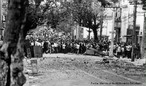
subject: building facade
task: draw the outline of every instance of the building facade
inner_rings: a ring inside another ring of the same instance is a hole
[[[6,22],[7,8],[7,4],[8,6],[7,0],[0,0],[0,40],[2,40],[4,33],[4,29],[6,26]]]
[[[133,17],[134,11],[134,6],[133,4],[128,1],[130,0],[121,0],[121,7],[120,5],[121,9],[121,41],[123,42],[127,42],[131,43],[132,41],[132,37],[133,25],[134,15]],[[144,25],[144,11],[142,9],[142,5],[138,4],[140,5],[137,5],[137,9],[136,22],[136,37],[137,43],[141,43]]]

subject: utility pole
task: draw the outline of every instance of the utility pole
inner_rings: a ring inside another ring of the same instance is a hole
[[[112,29],[111,34],[112,34],[111,38],[111,42],[110,49],[109,56],[112,57],[114,56],[113,52],[114,48],[114,35],[115,31],[114,33],[115,23],[115,17],[116,11],[116,7],[113,7],[113,17],[112,24],[113,22]]]
[[[131,59],[132,63],[135,59],[135,55],[134,57],[135,50],[134,50],[136,46],[136,42],[137,44],[136,39],[136,23],[137,9],[137,0],[134,0],[134,14],[133,23],[133,27],[132,40],[132,48]]]
[[[100,28],[100,41],[102,39],[102,35],[103,25],[103,15],[101,15]]]
[[[103,14],[104,15],[103,11],[105,10],[101,9],[101,14],[100,18],[101,16],[100,25],[100,41],[102,39],[102,35],[103,27],[103,16],[104,18]]]
[[[142,0],[143,7],[144,13],[144,19],[143,32],[141,46],[141,58],[144,59],[146,58],[146,45],[145,47],[146,43],[146,1],[144,0]]]
[[[146,45],[145,47],[146,43],[146,12],[144,12],[144,23],[143,32],[141,45],[141,58],[146,58]],[[145,11],[146,11],[146,10],[145,9]]]

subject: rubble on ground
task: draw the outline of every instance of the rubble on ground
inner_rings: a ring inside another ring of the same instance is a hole
[[[146,77],[146,71],[145,67],[146,69],[146,64],[144,64],[140,66],[136,66],[132,63],[127,62],[117,59],[112,59],[107,57],[103,57],[103,59],[99,61],[99,60],[83,58],[66,58],[54,57],[50,57],[48,58],[40,58],[37,60],[39,64],[38,65],[38,69],[39,69],[38,73],[41,74],[39,73],[43,74],[45,71],[49,71],[49,69],[53,69],[60,70],[58,69],[62,70],[64,67],[70,70],[75,70],[76,68],[80,69],[89,73],[95,73],[95,71],[100,70],[106,70],[111,71],[119,75],[123,75],[127,77],[133,78],[137,80],[140,80],[137,78],[142,77]],[[31,76],[32,76],[31,60],[26,58],[25,60],[24,58],[25,68],[25,73]],[[142,80],[144,80],[143,78]]]

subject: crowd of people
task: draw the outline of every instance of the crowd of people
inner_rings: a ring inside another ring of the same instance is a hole
[[[27,44],[27,48],[29,44],[29,46],[40,46],[42,48],[42,52],[47,54],[48,53],[67,53],[84,54],[91,54],[86,51],[91,51],[93,52],[92,55],[103,55],[101,56],[109,55],[109,51],[111,46],[110,45],[110,41],[104,40],[97,43],[96,42],[86,41],[76,41],[72,42],[66,41],[57,42],[43,41],[38,40],[34,41],[27,41],[26,46]],[[132,46],[130,43],[115,43],[114,46],[114,51],[113,51],[115,56],[118,58],[122,57],[123,58],[128,57],[126,58],[131,58]],[[135,54],[135,58],[139,59],[141,57],[140,54],[140,46],[138,45],[136,45],[134,49],[135,51],[134,56]]]
[[[118,43],[114,45],[114,52],[115,56],[119,57],[117,58],[124,57],[122,58],[128,57],[126,58],[131,58],[132,52],[132,47],[134,51],[133,55],[134,53],[134,58],[139,59],[141,58],[141,56],[140,52],[141,54],[140,45],[138,44],[134,46],[133,47],[131,43]]]

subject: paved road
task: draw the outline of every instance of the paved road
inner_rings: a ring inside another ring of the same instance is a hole
[[[47,58],[45,58],[37,59],[38,63],[37,67],[38,69],[38,74],[34,76],[30,75],[26,75],[27,79],[27,81],[25,85],[23,86],[146,86],[143,84],[141,84],[141,82],[122,76],[112,72],[105,69],[102,69],[94,64],[96,61],[100,61],[102,58],[95,56],[73,55],[75,54],[48,54],[43,56]],[[28,63],[30,62],[27,59]]]

